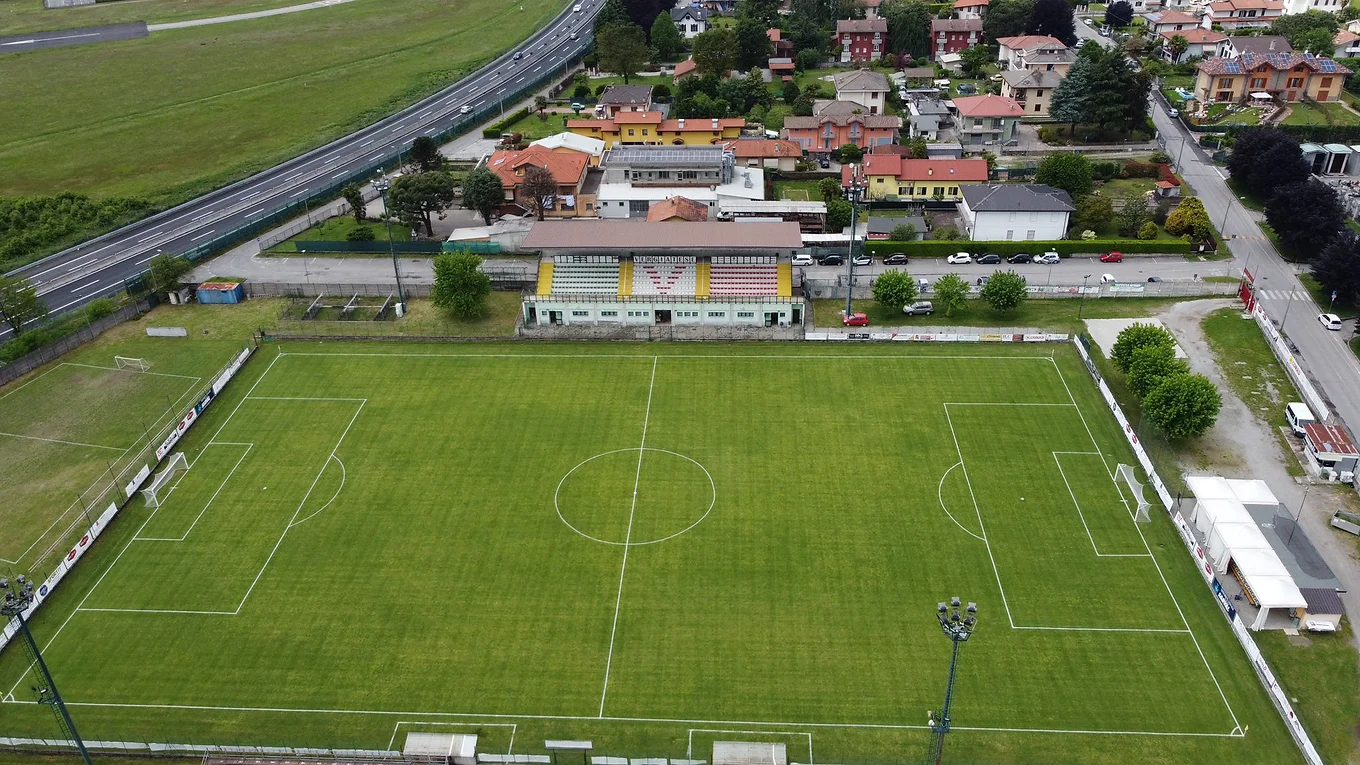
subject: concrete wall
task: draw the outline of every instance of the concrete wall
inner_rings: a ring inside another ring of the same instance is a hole
[[[786,327],[754,327],[699,325],[667,325],[627,326],[602,324],[598,325],[528,325],[519,327],[517,331],[519,337],[530,339],[632,340],[674,340],[678,341],[721,340],[749,341],[754,340],[780,340],[791,341],[804,339],[804,329],[802,325]]]

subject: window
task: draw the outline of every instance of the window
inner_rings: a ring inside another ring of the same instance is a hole
[[[754,318],[755,315],[754,312],[746,311],[737,311],[737,318]]]
[[[1037,103],[1034,106],[1034,111],[1037,113],[1041,111],[1041,104]]]
[[[1219,80],[1218,87],[1222,89],[1227,89],[1232,87],[1232,78],[1220,78]]]
[[[959,191],[957,186],[950,186],[948,192],[949,196],[958,196]]]
[[[1251,88],[1262,88],[1266,86],[1266,79],[1262,77],[1263,78],[1252,78],[1250,85]]]
[[[633,136],[636,134],[635,133],[634,129],[630,128],[628,130],[628,134],[629,136]]]
[[[706,315],[710,318],[724,318],[726,314],[725,315],[725,311],[708,311]]]
[[[875,179],[875,183],[881,184],[885,182],[883,177],[879,177]]]
[[[1014,240],[1014,230],[1008,229],[1006,232],[1005,240]]]
[[[1041,89],[1037,89],[1035,94],[1036,98],[1040,98],[1043,97],[1043,92],[1045,92]]]
[[[1322,79],[1320,83],[1320,88],[1330,88],[1332,84],[1332,77],[1328,77]]]
[[[1294,78],[1293,77],[1288,79],[1287,87],[1294,88],[1302,87],[1304,79],[1300,77]]]
[[[619,312],[611,310],[603,310],[599,313],[601,317],[617,317]]]
[[[688,170],[680,171],[680,179],[697,179],[698,175],[698,171]]]
[[[938,196],[944,196],[944,187],[934,187],[933,195]]]
[[[590,312],[586,310],[572,310],[572,317],[588,317]]]
[[[1035,240],[1036,231],[1034,230],[1028,230],[1026,236],[1026,240]]]
[[[983,127],[983,119],[979,118],[975,118],[973,122],[975,128],[979,128]]]

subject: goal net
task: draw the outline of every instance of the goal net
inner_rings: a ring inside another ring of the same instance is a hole
[[[173,487],[171,481],[188,470],[188,464],[183,452],[176,452],[169,459],[166,467],[156,474],[149,485],[142,490],[147,506],[155,508],[160,506]]]
[[[117,369],[123,369],[128,368],[140,371],[148,371],[151,365],[144,359],[138,358],[115,356],[114,358]]]
[[[1131,500],[1135,503],[1135,507],[1130,508],[1133,513],[1135,522],[1146,522],[1150,521],[1148,513],[1149,505],[1144,496],[1144,485],[1135,478],[1134,467],[1120,463],[1115,470],[1116,482],[1125,484],[1128,488]]]

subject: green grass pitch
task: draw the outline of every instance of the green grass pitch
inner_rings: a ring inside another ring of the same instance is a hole
[[[544,738],[590,738],[598,755],[708,758],[713,739],[782,741],[795,762],[912,762],[925,755],[927,712],[941,705],[950,647],[934,620],[934,604],[955,594],[979,604],[980,627],[962,653],[949,747],[956,762],[1291,762],[1300,759],[1166,517],[1136,525],[1110,471],[1134,460],[1075,353],[1066,346],[557,345],[395,346],[287,343],[264,348],[181,446],[192,465],[160,508],[130,507],[33,625],[85,737],[102,740],[388,749],[410,730],[479,731],[483,751],[541,752]],[[30,703],[19,655],[0,657],[0,735],[52,735],[50,714]]]

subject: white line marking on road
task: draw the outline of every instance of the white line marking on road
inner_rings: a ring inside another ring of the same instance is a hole
[[[260,208],[247,214],[246,217],[252,217],[258,214],[263,212],[266,208]]]
[[[378,139],[374,138],[376,139],[371,139],[367,141],[360,144],[360,148],[365,147],[375,142]]]
[[[209,231],[204,233],[190,239],[190,241],[197,241],[211,235],[214,232]]]
[[[95,281],[89,282],[84,285],[77,287],[75,287],[71,290],[74,292],[80,292],[86,289],[91,287],[96,286],[101,282],[97,278]]]
[[[72,39],[98,36],[102,33],[85,33],[80,34],[49,37],[38,39],[37,38],[0,43],[0,45],[20,45],[57,40]]]
[[[202,213],[194,217],[190,218],[190,222],[193,222],[205,217],[207,217],[218,211],[215,210],[210,210],[210,211]]]
[[[348,171],[343,171],[341,172],[333,175],[332,178],[337,178],[347,174]]]
[[[302,189],[290,195],[290,198],[298,196],[308,192],[308,189]]]

